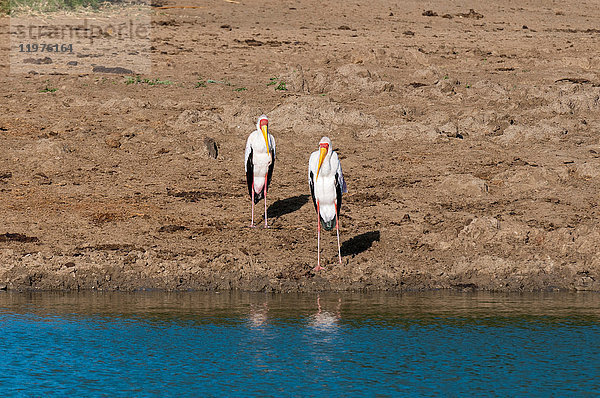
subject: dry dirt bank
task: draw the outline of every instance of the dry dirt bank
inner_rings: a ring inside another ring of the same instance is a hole
[[[97,73],[77,75],[8,75],[8,18],[0,16],[0,289],[236,289],[290,291],[374,289],[600,290],[600,226],[598,220],[600,97],[598,9],[591,1],[549,5],[544,1],[508,2],[372,2],[262,1],[240,0],[240,4],[210,0],[202,8],[153,10],[152,74],[143,77],[173,84],[126,84],[126,76]],[[306,181],[307,157],[323,135],[328,135],[339,152],[349,188],[342,210],[343,265],[336,264],[335,235],[326,235],[322,247],[328,270],[315,276],[311,271],[316,262],[315,219]],[[244,141],[262,112],[268,113],[278,147],[278,159],[270,195],[271,230],[248,228],[250,206],[243,175]],[[219,154],[207,151],[206,138],[215,140]]]

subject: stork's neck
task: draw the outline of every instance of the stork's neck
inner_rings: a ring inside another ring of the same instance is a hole
[[[266,152],[266,144],[262,133],[259,128],[254,132],[255,136],[255,149]]]
[[[325,175],[329,175],[331,171],[331,166],[330,162],[331,158],[331,151],[328,151],[328,152],[325,157],[321,166],[320,173],[324,174]]]

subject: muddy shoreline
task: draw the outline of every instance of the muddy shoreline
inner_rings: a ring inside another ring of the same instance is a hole
[[[136,80],[127,75],[93,72],[61,75],[9,74],[9,17],[0,18],[0,289],[21,290],[238,290],[261,291],[423,290],[440,289],[504,291],[600,290],[600,225],[598,217],[600,170],[600,36],[595,25],[600,11],[591,4],[553,5],[534,0],[518,8],[506,0],[492,4],[439,2],[432,8],[414,0],[399,6],[389,1],[351,2],[342,9],[311,0],[288,3],[210,0],[204,8],[153,9],[152,20],[152,72]],[[343,264],[336,264],[335,234],[322,237],[322,257],[328,270],[315,276],[316,228],[306,177],[308,157],[324,134],[330,137],[340,156],[349,192],[344,198],[340,217]],[[271,131],[277,142],[278,156],[268,203],[271,229],[249,229],[250,204],[245,185],[243,157],[246,138],[261,113],[269,114]],[[125,68],[129,65],[103,65],[108,68]]]

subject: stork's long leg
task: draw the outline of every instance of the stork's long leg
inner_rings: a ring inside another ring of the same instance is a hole
[[[252,204],[251,221],[250,227],[253,228],[254,226],[253,220],[254,216],[254,194],[255,196],[254,187],[254,183],[252,183],[252,193],[251,200]]]
[[[336,217],[336,225],[337,241],[338,247],[339,263],[342,264],[341,251],[340,243],[339,230],[339,221],[337,205],[335,205]]]
[[[321,228],[320,221],[320,210],[319,201],[317,201],[317,228],[318,234],[317,238],[318,244],[318,263],[316,267],[315,266],[314,271],[318,271],[324,269],[324,268],[320,266],[320,232]]]
[[[267,175],[265,176],[264,193],[264,200],[265,212],[264,214],[265,228],[268,228],[267,217]]]

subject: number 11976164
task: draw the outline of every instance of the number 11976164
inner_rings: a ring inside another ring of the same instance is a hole
[[[29,44],[19,44],[19,52],[60,52],[64,53],[66,52],[73,53],[73,44],[49,44],[43,43],[39,44],[35,43],[33,44],[27,43]]]

